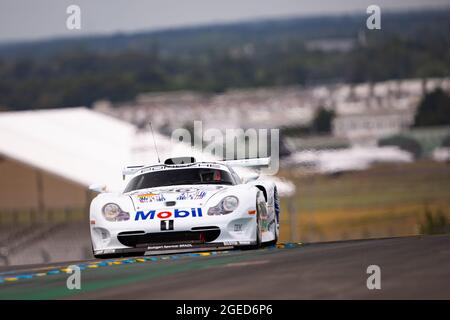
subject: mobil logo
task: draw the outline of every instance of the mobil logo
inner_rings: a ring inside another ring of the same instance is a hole
[[[155,210],[151,210],[146,212],[144,211],[137,211],[135,217],[135,221],[142,220],[151,220],[156,218],[159,219],[183,218],[188,217],[202,217],[202,208],[192,208],[184,210],[176,209],[172,212],[167,210],[158,212]]]

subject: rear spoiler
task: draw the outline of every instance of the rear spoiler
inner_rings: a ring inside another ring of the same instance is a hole
[[[255,168],[264,167],[268,167],[270,164],[270,157],[265,157],[267,158],[261,158],[245,159],[231,160],[227,160],[219,161],[220,163],[228,165],[232,167],[251,167]]]
[[[146,165],[142,165],[128,166],[122,169],[122,175],[124,181],[126,177],[126,176],[133,175],[140,170],[144,168],[160,168],[169,167],[188,166],[192,164],[190,163],[186,164],[178,164],[180,165],[174,164],[162,164]],[[194,164],[196,163],[191,163]]]
[[[135,174],[135,173],[146,166],[142,165],[139,165],[137,166],[129,166],[125,167],[122,171],[122,176],[124,181],[126,176]]]
[[[233,167],[251,167],[255,168],[268,167],[270,164],[270,157],[265,158],[241,159],[235,160],[231,160],[215,161],[218,163],[226,165]],[[125,177],[129,175],[133,175],[137,172],[143,168],[147,168],[149,166],[141,165],[134,166],[126,166],[122,171],[122,176],[125,181]],[[158,164],[152,166],[156,167],[161,166],[159,167],[173,166],[166,164]],[[183,166],[187,166],[184,163]]]

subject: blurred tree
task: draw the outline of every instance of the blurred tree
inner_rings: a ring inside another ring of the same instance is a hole
[[[381,81],[389,79],[443,77],[450,76],[450,63],[448,25],[450,10],[443,10],[430,12],[402,13],[384,16],[385,33],[368,34],[364,44],[355,43],[354,38],[366,16],[353,19],[348,17],[299,19],[289,19],[285,21],[215,26],[129,35],[120,35],[71,40],[65,39],[24,44],[0,46],[0,104],[12,110],[63,107],[83,105],[90,106],[95,100],[108,99],[114,102],[132,99],[138,93],[155,91],[192,90],[210,92],[222,92],[228,89],[280,85],[311,85],[322,83]],[[345,50],[331,47],[326,49],[310,45],[318,39],[325,43],[332,40],[344,39],[348,45]],[[330,132],[330,125],[319,119],[314,129],[318,132]],[[440,123],[450,117],[444,112],[431,121]]]
[[[317,111],[317,112],[315,116],[311,125],[311,129],[312,133],[327,134],[331,132],[332,126],[332,122],[335,116],[335,112],[332,110],[328,110],[322,107]]]
[[[418,109],[418,111],[415,117],[414,126],[418,127],[440,125],[446,125],[450,124],[450,96],[440,88],[438,88],[433,91],[426,94],[420,103]]]
[[[445,137],[442,142],[442,147],[450,147],[450,135],[449,135]]]

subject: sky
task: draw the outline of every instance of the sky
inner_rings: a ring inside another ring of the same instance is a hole
[[[0,0],[0,42],[13,42],[35,40],[57,37],[81,36],[97,34],[109,34],[119,32],[133,32],[218,23],[226,23],[238,21],[295,16],[329,15],[351,13],[357,13],[366,14],[366,8],[373,3],[379,5],[382,13],[386,10],[418,9],[424,7],[431,7],[450,6],[450,0],[45,0],[44,0]],[[73,4],[78,5],[81,9],[81,30],[67,30],[66,21],[69,16],[66,12],[67,7]]]

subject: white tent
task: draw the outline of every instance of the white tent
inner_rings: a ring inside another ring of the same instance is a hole
[[[116,179],[110,176],[113,171],[120,177],[120,168],[124,162],[129,162],[130,152],[124,152],[129,146],[135,131],[132,126],[112,118],[101,115],[84,108],[74,108],[44,111],[9,112],[0,114],[0,154],[28,165],[85,186],[98,181],[104,181],[116,185]]]

